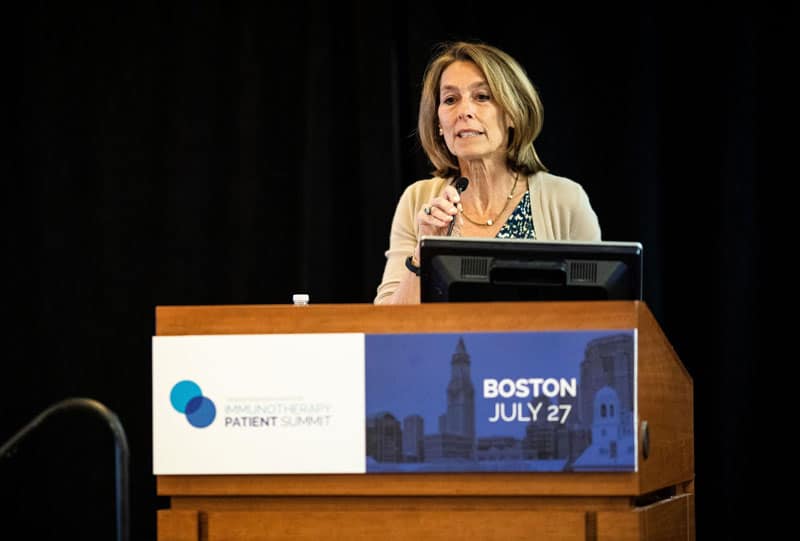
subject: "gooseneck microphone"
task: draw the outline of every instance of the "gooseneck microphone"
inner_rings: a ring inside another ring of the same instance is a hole
[[[466,190],[469,184],[469,181],[466,177],[462,176],[455,180],[454,185],[459,195]],[[455,224],[457,215],[456,215],[450,223],[447,232],[447,236],[451,236],[453,228]]]

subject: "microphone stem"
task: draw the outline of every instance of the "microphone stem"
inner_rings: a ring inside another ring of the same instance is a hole
[[[451,236],[457,217],[457,215],[452,217],[454,218],[453,219],[448,226],[447,233],[447,237]]]
[[[465,177],[461,176],[456,180],[454,184],[459,196],[468,188],[469,180]],[[456,220],[458,215],[455,215],[450,223],[447,230],[447,237],[451,236]]]

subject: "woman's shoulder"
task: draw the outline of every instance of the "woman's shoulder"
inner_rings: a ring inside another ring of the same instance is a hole
[[[419,201],[426,202],[439,194],[449,180],[438,177],[429,178],[418,180],[407,186],[405,189],[401,199],[408,200],[414,205]]]
[[[567,177],[556,175],[549,172],[539,171],[529,177],[529,183],[533,186],[554,190],[583,190],[582,186],[577,182]]]
[[[579,182],[563,176],[559,176],[548,172],[541,171],[534,174],[529,177],[529,188],[532,194],[537,194],[540,198],[549,200],[556,199],[566,202],[573,201],[582,201],[587,195],[584,188]]]
[[[431,177],[433,178],[421,179],[416,181],[409,185],[406,189],[407,192],[422,193],[438,192],[445,186],[449,179],[445,179],[438,177]]]

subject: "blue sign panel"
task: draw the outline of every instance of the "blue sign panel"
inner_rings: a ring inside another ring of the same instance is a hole
[[[463,472],[524,472],[636,471],[636,330],[606,331],[398,334],[366,335],[366,473]]]

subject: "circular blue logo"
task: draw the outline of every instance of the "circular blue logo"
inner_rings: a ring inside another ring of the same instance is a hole
[[[209,426],[214,420],[216,416],[216,407],[212,400],[204,396],[200,387],[194,382],[190,380],[184,380],[175,384],[170,393],[170,400],[173,407],[176,411],[184,414],[191,425],[197,428],[203,428]]]

